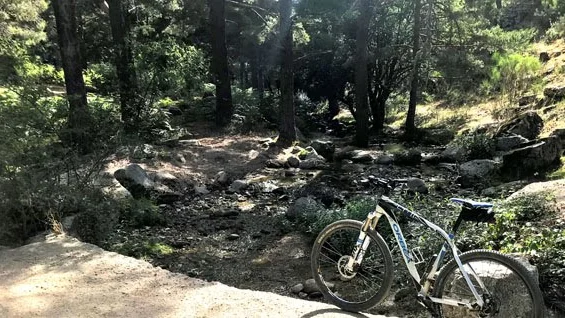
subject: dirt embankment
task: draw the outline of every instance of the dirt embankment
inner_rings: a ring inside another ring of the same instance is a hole
[[[0,317],[9,318],[18,317],[221,317],[384,317],[378,316],[345,313],[325,304],[285,297],[270,293],[238,289],[218,283],[210,283],[154,267],[147,262],[105,251],[97,247],[68,237],[49,237],[46,241],[28,245],[15,249],[0,251]]]

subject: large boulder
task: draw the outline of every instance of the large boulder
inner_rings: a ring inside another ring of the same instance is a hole
[[[471,187],[479,184],[485,186],[489,184],[498,174],[500,165],[500,164],[494,160],[484,159],[480,159],[478,160],[473,160],[465,163],[460,166],[459,172],[460,176],[459,175],[458,181],[462,187]]]
[[[503,155],[503,160],[502,171],[503,175],[511,179],[518,179],[535,175],[549,170],[559,164],[562,150],[561,140],[556,136],[549,137],[540,139],[532,142],[526,146],[509,152]]]
[[[371,163],[374,159],[372,155],[369,151],[361,150],[354,150],[352,153],[350,158],[352,162],[357,163]]]
[[[525,143],[529,142],[529,140],[519,135],[513,135],[509,136],[505,136],[496,138],[495,143],[496,141],[496,150],[501,151],[507,151],[518,148],[521,145]]]
[[[153,181],[145,170],[137,164],[129,164],[126,168],[115,170],[114,176],[122,186],[128,190],[135,199],[147,198],[159,203],[169,204],[179,200],[182,198],[182,194],[172,190],[167,186],[158,182]],[[153,174],[155,179],[156,178],[163,181],[166,179],[170,181],[172,176],[164,173],[162,174]]]
[[[562,100],[565,96],[565,85],[555,85],[551,86],[548,86],[544,88],[544,95],[549,98],[555,101],[558,100]]]
[[[130,164],[124,169],[119,169],[114,172],[114,176],[120,183],[124,187],[128,190],[135,199],[146,198],[150,196],[151,191],[155,188],[156,184],[151,179],[147,173],[142,167],[137,164]]]
[[[529,111],[521,114],[509,120],[501,125],[498,130],[496,134],[497,137],[507,136],[514,135],[519,135],[524,137],[530,140],[535,139],[538,137],[544,125],[543,120],[535,111]]]
[[[335,147],[334,143],[330,141],[314,140],[311,144],[311,146],[318,154],[322,156],[326,159],[331,161],[335,152]]]
[[[466,148],[462,145],[453,143],[450,143],[446,148],[440,155],[440,159],[441,161],[453,163],[454,162],[461,162],[461,161],[465,160],[466,156],[467,156],[467,152]]]
[[[493,292],[496,300],[503,301],[503,306],[499,307],[500,312],[497,314],[503,317],[527,317],[531,311],[531,303],[524,302],[524,284],[521,278],[505,266],[488,260],[478,260],[472,262],[473,273],[481,279],[489,287],[489,291]],[[443,312],[444,316],[457,318],[472,317],[476,317],[476,312],[464,307],[450,306],[443,306]],[[458,270],[446,286],[451,289],[444,290],[445,294],[461,295],[461,286],[466,286],[464,278]],[[521,259],[517,259],[527,270],[530,277],[533,277],[538,282],[538,272],[536,267],[529,264],[527,260]]]

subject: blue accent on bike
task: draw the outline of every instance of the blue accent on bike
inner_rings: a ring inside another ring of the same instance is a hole
[[[480,202],[467,199],[455,198],[451,198],[450,200],[455,203],[474,208],[489,208],[493,207],[493,203]]]

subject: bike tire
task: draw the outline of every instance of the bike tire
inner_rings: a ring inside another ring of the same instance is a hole
[[[356,271],[353,278],[344,281],[343,276],[336,277],[339,273],[337,257],[341,258],[351,255],[362,226],[361,222],[353,220],[341,220],[328,225],[318,236],[314,244],[311,256],[311,264],[313,276],[322,294],[333,304],[346,311],[357,312],[367,310],[382,301],[387,295],[393,281],[393,266],[391,253],[383,238],[376,232],[371,230],[366,233],[371,240],[361,266]],[[353,288],[360,300],[347,299],[341,294]],[[363,285],[356,289],[355,284],[370,283],[379,284],[375,289],[371,288],[367,290]],[[367,279],[367,275],[378,274],[380,279]],[[350,230],[352,234],[337,236],[342,232]],[[343,245],[343,248],[338,250],[335,245]],[[331,255],[326,255],[325,251],[330,251]],[[333,266],[331,261],[337,261]],[[335,282],[332,287],[331,281]]]
[[[543,318],[545,310],[542,293],[537,282],[523,265],[517,260],[508,256],[495,251],[483,250],[475,250],[462,253],[459,257],[464,266],[471,266],[486,288],[474,284],[477,291],[484,299],[488,299],[490,305],[482,312],[470,310],[462,307],[436,304],[436,311],[440,317],[499,317],[504,318],[508,317]],[[467,284],[460,273],[460,269],[453,258],[443,268],[439,273],[432,292],[434,297],[441,298],[446,294],[451,298],[463,300],[470,299],[475,299]],[[473,283],[478,282],[475,278],[471,278]],[[487,274],[486,270],[495,272]],[[486,287],[489,283],[494,285]],[[507,268],[504,272],[503,267]]]

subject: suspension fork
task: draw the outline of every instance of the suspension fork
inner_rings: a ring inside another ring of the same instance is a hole
[[[376,228],[377,225],[380,218],[385,212],[380,206],[377,206],[375,211],[369,213],[367,217],[363,223],[359,236],[354,247],[353,252],[346,265],[346,270],[350,271],[354,271],[354,267],[361,264],[365,253],[370,243],[370,237],[367,236],[367,232]]]

